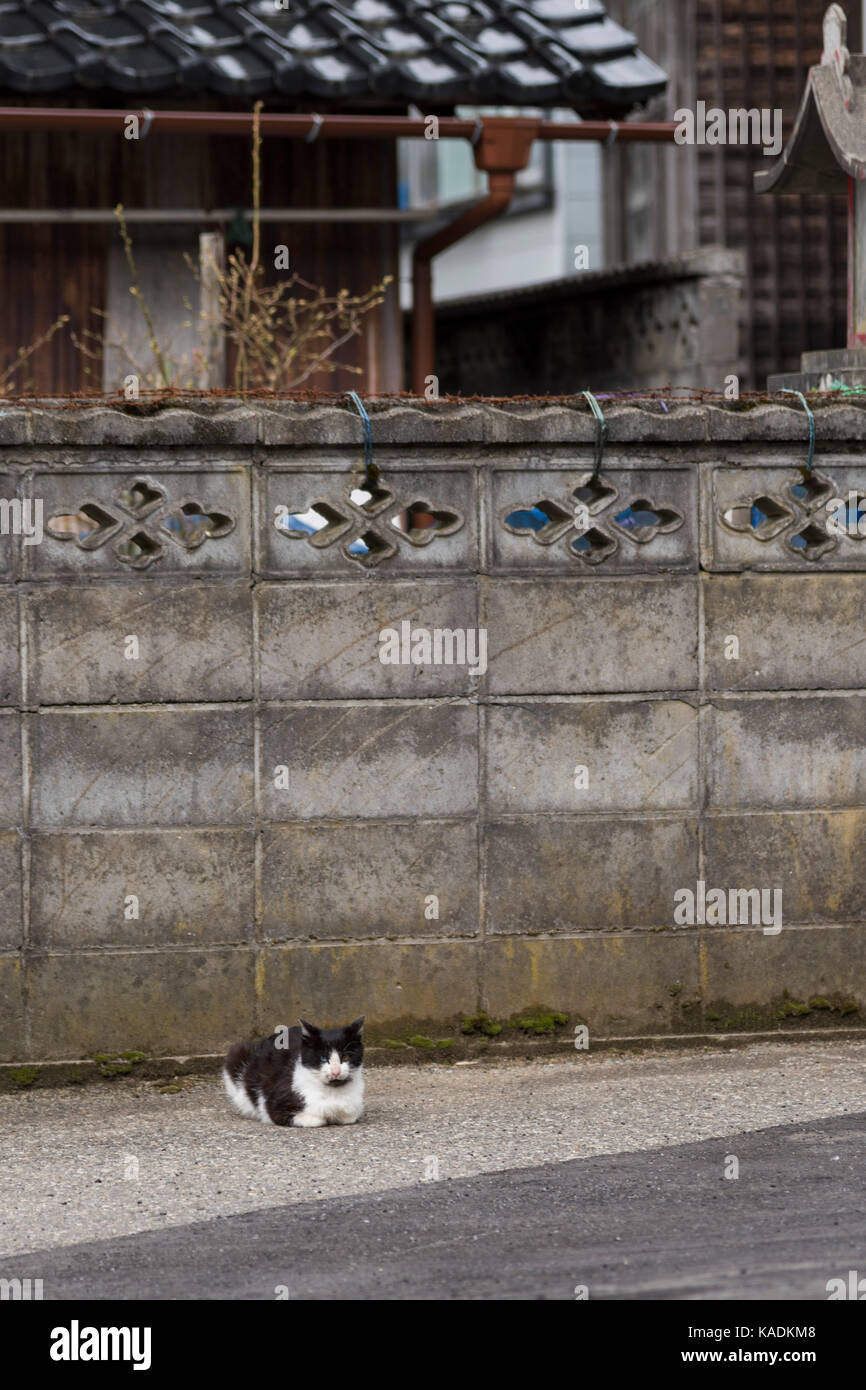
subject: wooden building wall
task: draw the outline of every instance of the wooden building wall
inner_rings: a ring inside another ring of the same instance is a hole
[[[0,133],[0,205],[9,208],[113,208],[119,201],[129,208],[238,208],[251,206],[251,146],[246,138],[152,135],[137,143],[115,135]],[[34,341],[60,313],[69,313],[73,330],[99,326],[90,310],[106,307],[108,246],[116,228],[68,223],[15,226],[0,223],[0,372],[15,356],[17,349]],[[331,390],[398,390],[402,386],[398,292],[398,238],[395,224],[348,223],[264,224],[263,246],[288,245],[293,269],[313,284],[362,292],[388,274],[395,276],[385,304],[367,319],[365,334],[342,349],[339,360],[362,367],[361,376],[344,371],[308,383]],[[270,138],[263,141],[263,207],[396,207],[396,156],[394,142],[322,141],[315,144]],[[26,388],[49,393],[87,389],[87,380],[68,333],[62,333],[33,359]]]
[[[769,373],[799,370],[801,351],[846,345],[847,236],[844,198],[756,195],[751,175],[766,163],[759,148],[738,146],[657,148],[638,146],[609,151],[606,197],[607,251],[609,263],[655,258],[701,245],[719,244],[745,252],[746,274],[742,312],[741,368],[745,386],[764,389]],[[699,98],[718,108],[782,108],[784,141],[790,134],[810,67],[821,60],[822,22],[828,0],[611,0],[615,17],[637,33],[641,47],[669,72],[670,92],[652,104],[649,116],[671,120],[678,107],[693,109]],[[847,0],[850,51],[861,52],[860,0]]]

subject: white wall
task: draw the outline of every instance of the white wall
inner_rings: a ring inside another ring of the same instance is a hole
[[[555,196],[551,210],[497,219],[435,258],[433,265],[434,298],[438,301],[516,288],[573,274],[575,245],[583,244],[589,248],[589,269],[596,270],[603,267],[601,187],[601,152],[596,144],[553,144]],[[405,308],[411,305],[411,245],[403,248],[401,267],[401,302]]]

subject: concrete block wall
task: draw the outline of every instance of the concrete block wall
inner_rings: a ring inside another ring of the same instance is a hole
[[[537,1003],[602,1036],[736,1030],[799,1017],[860,1021],[866,959],[862,866],[866,835],[866,540],[827,532],[826,501],[861,485],[866,412],[855,403],[818,408],[815,468],[805,481],[806,419],[796,404],[727,407],[642,402],[609,407],[606,454],[593,480],[594,426],[583,401],[501,405],[384,401],[371,404],[378,483],[364,488],[359,419],[348,405],[200,402],[153,410],[9,406],[0,412],[0,499],[42,499],[45,537],[31,545],[7,512],[0,547],[0,1059],[47,1060],[134,1049],[157,1055],[206,1053],[305,1013],[328,1023],[367,1012],[373,1037],[447,1031],[479,1009],[504,1020]],[[783,930],[767,934],[760,923],[676,925],[675,893],[709,888],[783,890]],[[382,664],[380,633],[418,629],[487,632],[487,664]],[[409,508],[438,524],[404,530]],[[575,504],[583,500],[590,524],[575,529]]]

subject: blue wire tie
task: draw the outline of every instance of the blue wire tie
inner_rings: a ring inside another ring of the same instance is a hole
[[[582,394],[589,404],[598,424],[596,439],[595,460],[592,478],[597,478],[600,471],[603,455],[607,428],[605,418],[596,398],[590,391],[586,390]]]
[[[364,432],[364,455],[366,480],[368,483],[376,477],[373,471],[373,453],[371,421],[362,401],[355,391],[350,391],[345,394],[353,403],[362,420]]]
[[[816,438],[815,422],[813,413],[802,392],[792,388],[780,388],[783,393],[797,395],[808,417],[809,425],[809,446],[808,457],[805,469],[805,477],[811,476]]]

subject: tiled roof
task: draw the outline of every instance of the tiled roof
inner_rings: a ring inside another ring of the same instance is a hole
[[[347,105],[385,104],[571,106],[583,113],[624,110],[665,89],[665,73],[637,49],[635,37],[611,20],[598,0],[578,9],[575,0],[0,0],[0,95],[86,91],[145,97],[210,92],[228,98],[270,98],[284,105],[318,100]]]

